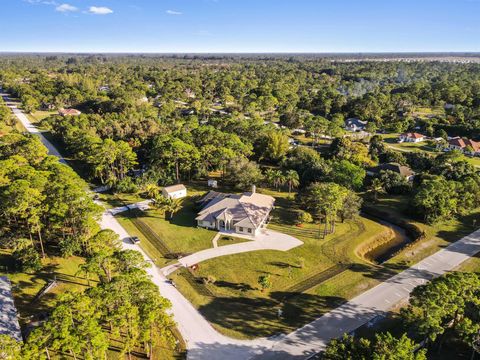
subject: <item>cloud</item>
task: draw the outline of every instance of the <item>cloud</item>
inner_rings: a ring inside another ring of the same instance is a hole
[[[170,15],[181,15],[184,13],[177,11],[171,10],[167,10],[166,13]]]
[[[55,10],[59,12],[74,12],[78,11],[78,8],[69,4],[64,3],[66,4],[62,4],[58,6],[57,6]]]
[[[89,13],[97,15],[105,15],[113,13],[113,10],[107,7],[103,7],[91,6],[88,11]]]

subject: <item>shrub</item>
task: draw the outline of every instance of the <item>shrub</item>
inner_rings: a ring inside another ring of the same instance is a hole
[[[310,223],[314,220],[313,219],[310,213],[307,212],[302,210],[298,210],[296,216],[296,224]]]

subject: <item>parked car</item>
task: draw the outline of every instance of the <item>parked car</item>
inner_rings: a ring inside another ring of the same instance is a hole
[[[138,244],[140,243],[140,239],[136,236],[134,236],[130,238],[130,240],[132,243],[133,244]]]

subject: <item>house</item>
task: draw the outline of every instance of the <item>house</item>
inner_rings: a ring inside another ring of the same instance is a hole
[[[448,145],[446,149],[446,151],[457,150],[469,155],[476,156],[480,155],[480,142],[478,142],[465,138],[457,137],[453,137],[448,140]]]
[[[15,306],[13,297],[11,289],[11,284],[8,278],[4,276],[0,276],[0,335],[7,335],[18,341],[22,341],[22,337],[17,315],[17,311]]]
[[[59,115],[64,116],[78,116],[82,113],[78,110],[74,109],[59,109],[58,111]]]
[[[252,187],[252,191],[241,194],[226,194],[210,191],[200,203],[202,207],[196,219],[198,226],[204,228],[236,232],[234,233],[256,236],[268,221],[270,213],[273,208],[275,199],[270,196],[256,193],[255,187]]]
[[[187,191],[186,187],[182,184],[176,184],[178,185],[167,186],[169,187],[164,187],[162,190],[162,195],[166,198],[172,199],[176,199],[183,198],[187,196]]]
[[[345,129],[348,131],[356,132],[359,131],[365,131],[366,127],[366,126],[368,123],[367,121],[363,121],[357,118],[350,118],[345,121]]]
[[[421,134],[414,132],[408,132],[410,133],[405,133],[400,135],[398,141],[399,143],[403,142],[416,143],[421,142],[425,140],[425,136]]]
[[[376,176],[380,175],[381,171],[388,171],[386,170],[392,171],[398,173],[404,177],[407,181],[412,181],[415,175],[411,168],[401,165],[397,163],[385,163],[383,164],[379,164],[378,166],[372,167],[367,169],[366,174],[369,176]]]
[[[212,179],[208,179],[208,187],[216,188],[218,187],[218,183],[217,180]]]

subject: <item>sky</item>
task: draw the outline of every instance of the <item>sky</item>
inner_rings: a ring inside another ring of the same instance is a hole
[[[153,53],[292,52],[322,53],[327,52],[480,52],[480,0],[0,0],[1,25],[0,51],[45,52],[147,52]]]

